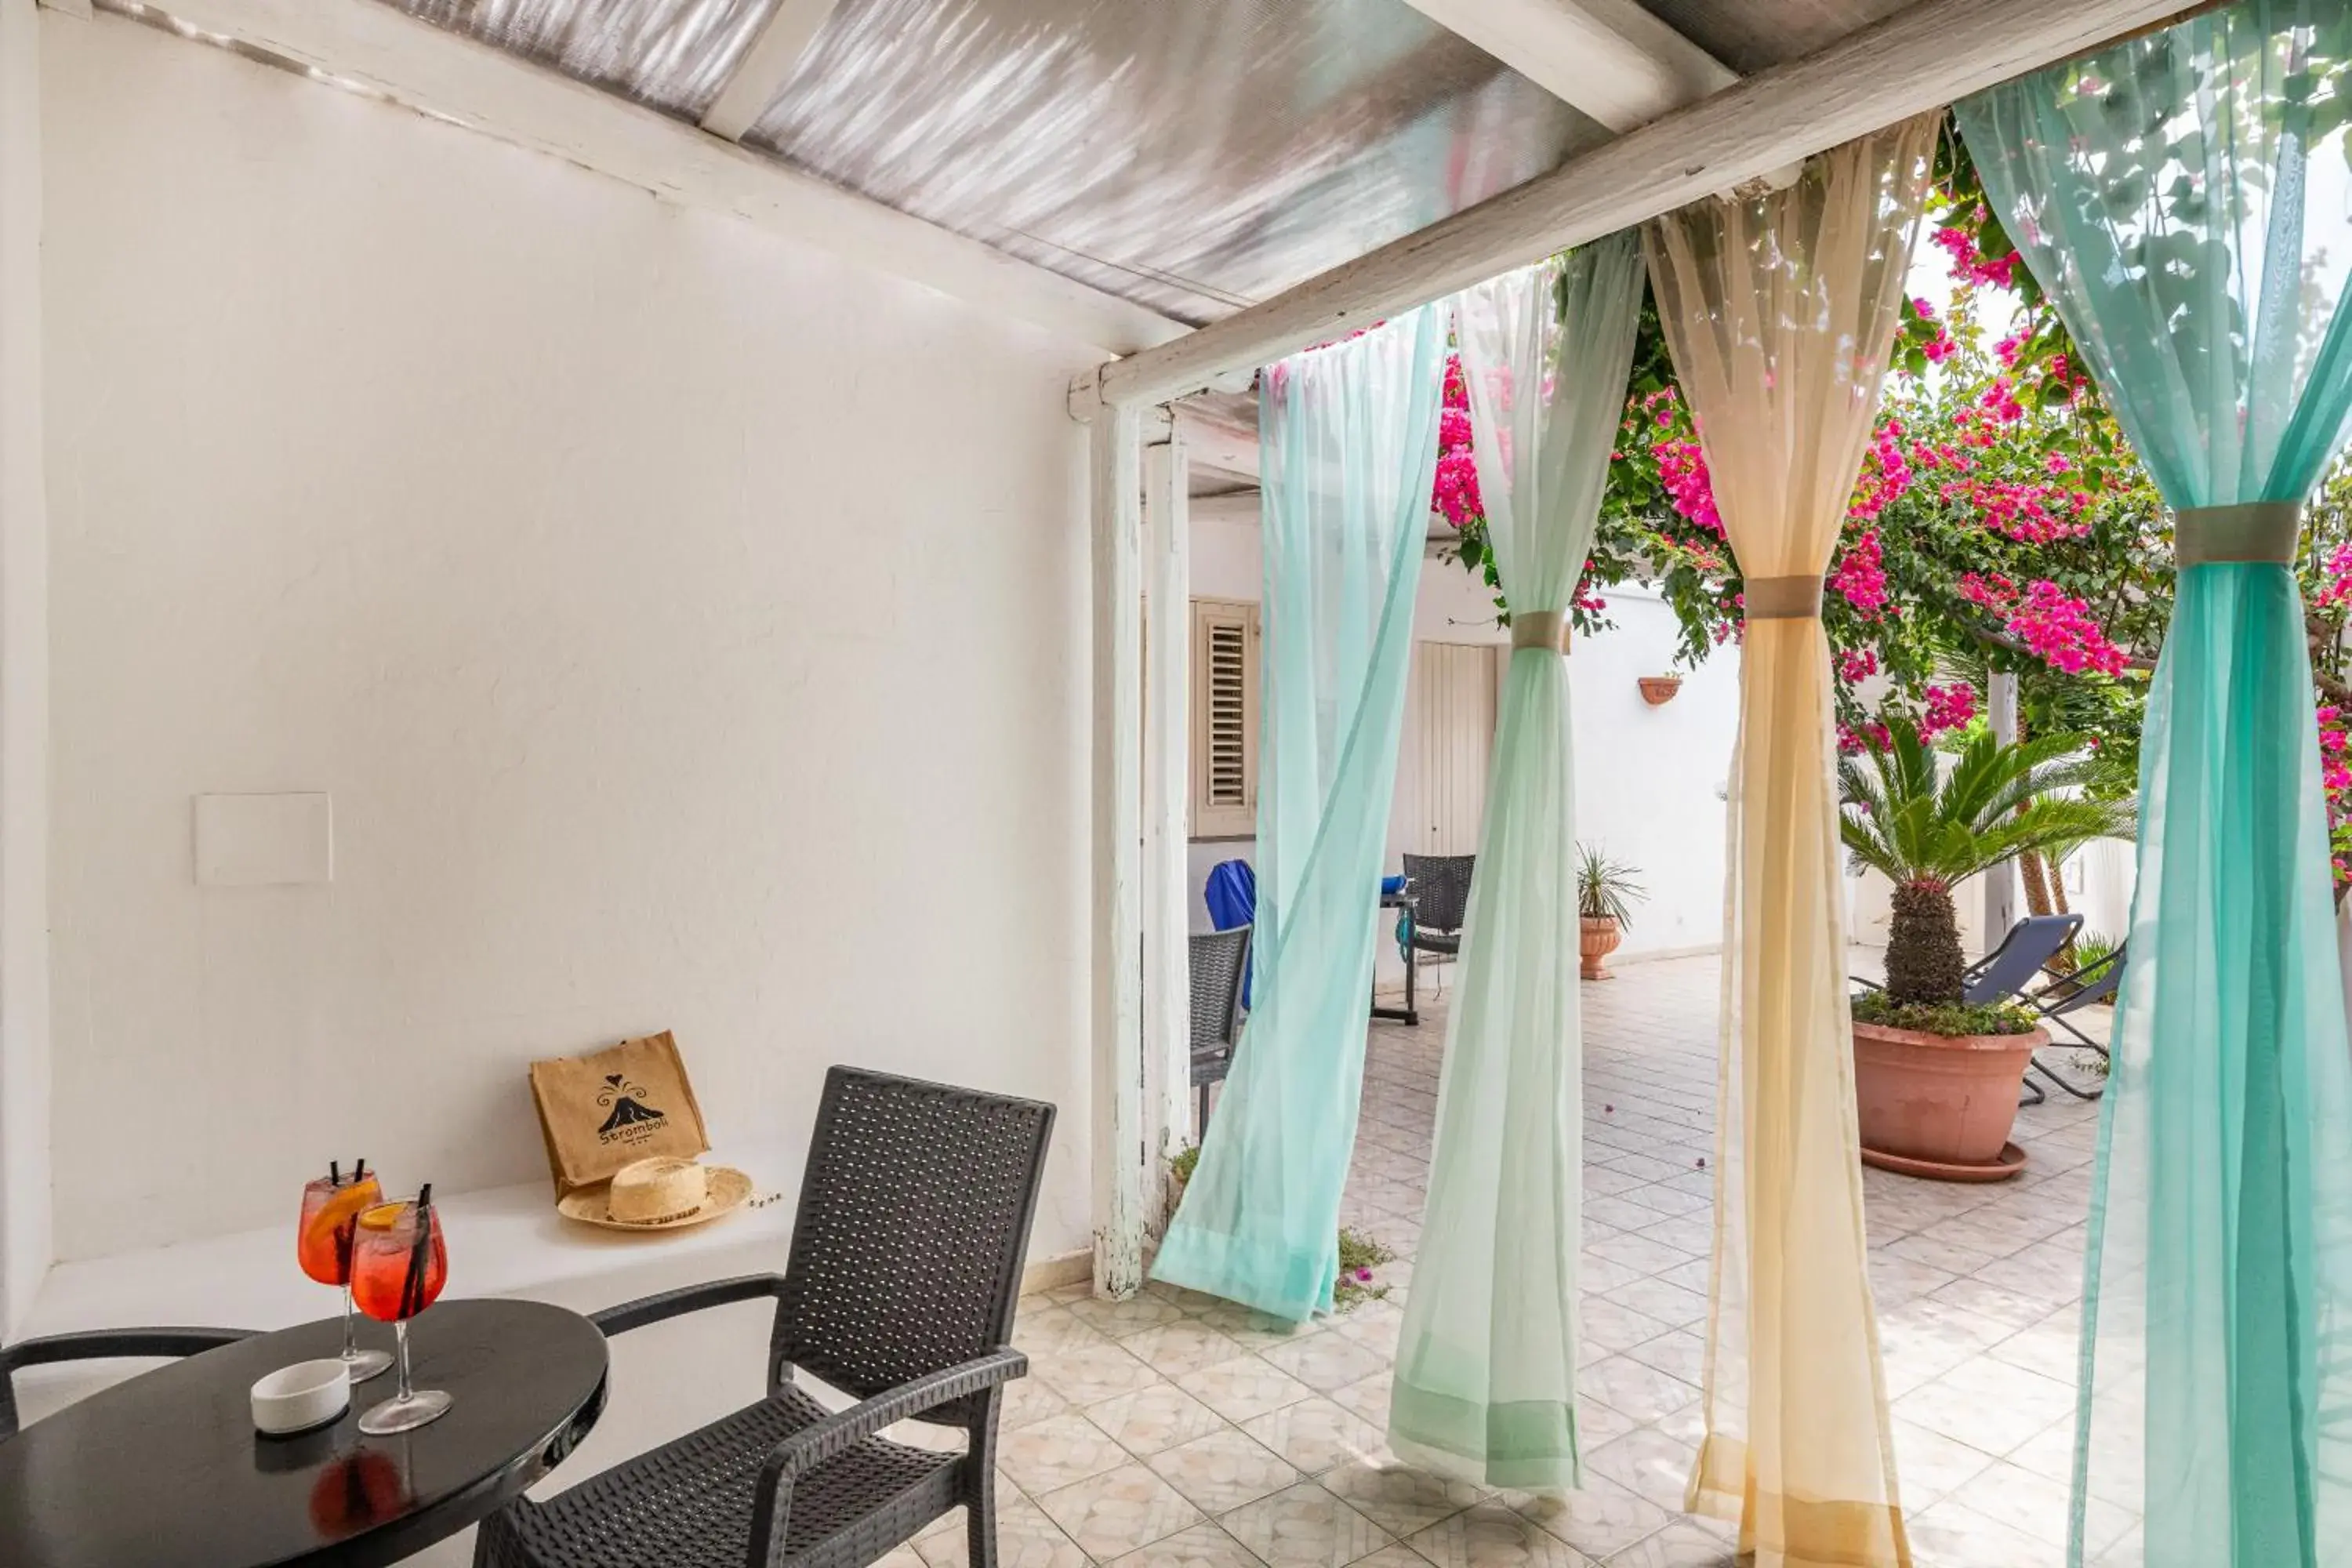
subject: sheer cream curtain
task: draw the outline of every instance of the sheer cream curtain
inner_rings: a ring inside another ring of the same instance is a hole
[[[1661,322],[1696,422],[1747,595],[1739,736],[1731,773],[1715,1245],[1704,1409],[1706,1427],[1690,1488],[1691,1510],[1740,1522],[1740,1546],[1763,1568],[1907,1564],[1865,1248],[1844,970],[1846,943],[1829,652],[1818,618],[1820,595],[1862,461],[1889,353],[1938,122],[1933,115],[1891,127],[1811,161],[1791,186],[1752,200],[1705,201],[1654,221],[1643,233]]]

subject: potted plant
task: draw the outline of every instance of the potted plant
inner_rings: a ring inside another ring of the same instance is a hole
[[[1604,961],[1622,943],[1623,931],[1630,924],[1632,904],[1646,899],[1646,889],[1636,880],[1638,868],[1608,858],[1601,850],[1580,843],[1577,880],[1580,921],[1580,974],[1584,980],[1603,980],[1613,977]]]
[[[1852,1029],[1863,1158],[1874,1165],[1946,1180],[1999,1180],[2022,1168],[2025,1156],[2008,1142],[2025,1068],[2048,1037],[2031,1011],[2012,1004],[1969,1005],[1953,894],[1956,885],[2023,853],[2132,831],[2132,804],[2075,794],[2107,776],[2073,736],[2053,735],[2006,744],[1981,729],[1947,759],[1922,739],[1916,722],[1897,717],[1839,763],[1843,841],[1856,866],[1878,871],[1895,884],[1884,989],[1861,993],[1853,1002]]]
[[[1682,677],[1671,672],[1660,675],[1637,677],[1637,684],[1645,701],[1652,706],[1660,706],[1672,700],[1678,691],[1682,683]]]

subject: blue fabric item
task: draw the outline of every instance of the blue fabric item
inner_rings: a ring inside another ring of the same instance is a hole
[[[1198,1165],[1152,1266],[1154,1278],[1234,1300],[1295,1322],[1333,1306],[1339,1203],[1355,1139],[1378,931],[1368,906],[1385,847],[1411,654],[1413,610],[1431,506],[1445,343],[1442,313],[1426,306],[1356,337],[1268,366],[1261,381],[1264,591],[1255,959],[1262,979],[1217,1115],[1208,1124]]]
[[[2352,9],[2339,0],[2251,0],[1979,94],[1958,110],[1989,197],[2053,300],[2170,507],[2182,568],[2142,733],[2138,875],[2095,1173],[2086,1262],[2070,1564],[2118,1562],[2095,1536],[2101,1515],[2140,1515],[2128,1560],[2139,1568],[2342,1568],[2352,1563],[2352,1066],[2329,889],[2328,841],[2304,606],[2284,552],[2210,550],[2308,497],[2352,416],[2352,179],[2346,135]]]
[[[1236,858],[1218,863],[1211,868],[1204,889],[1204,899],[1213,926],[1220,931],[1255,923],[1257,888],[1255,873],[1248,861]],[[1242,1003],[1245,1009],[1251,1005],[1255,960],[1254,942],[1243,984]]]

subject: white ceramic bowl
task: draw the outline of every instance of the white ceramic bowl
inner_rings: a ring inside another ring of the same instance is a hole
[[[307,1430],[340,1417],[350,1404],[350,1381],[346,1365],[340,1358],[306,1361],[277,1370],[257,1382],[250,1390],[252,1415],[257,1429],[266,1434],[283,1435]]]

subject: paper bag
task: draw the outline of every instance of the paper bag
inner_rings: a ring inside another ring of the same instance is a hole
[[[558,1199],[579,1188],[605,1181],[629,1163],[656,1155],[690,1159],[709,1151],[706,1129],[674,1037],[667,1032],[629,1040],[585,1058],[561,1058],[531,1063],[530,1076]]]

